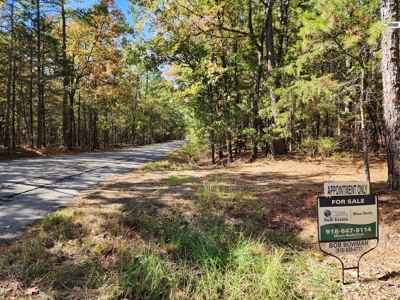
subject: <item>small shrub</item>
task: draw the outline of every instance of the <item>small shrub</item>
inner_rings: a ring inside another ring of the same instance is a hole
[[[275,160],[275,159],[274,155],[273,155],[269,153],[268,155],[267,153],[266,159],[271,161],[274,160]]]
[[[326,137],[319,139],[317,142],[318,150],[318,154],[320,154],[326,157],[332,155],[336,146],[336,144],[335,140],[328,137]]]
[[[333,160],[348,159],[350,158],[350,153],[348,152],[334,152],[331,156],[331,157]]]
[[[329,137],[325,137],[318,139],[314,139],[311,137],[306,137],[302,142],[300,146],[300,150],[301,152],[310,156],[315,156],[316,154],[321,155],[327,157],[331,156],[333,154],[337,144],[335,140]]]
[[[304,153],[310,156],[314,156],[317,152],[318,144],[317,146],[317,141],[310,137],[304,138],[300,146],[300,150]]]

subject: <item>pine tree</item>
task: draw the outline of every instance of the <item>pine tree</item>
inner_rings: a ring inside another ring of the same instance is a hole
[[[382,33],[382,69],[383,91],[383,102],[385,126],[387,150],[388,170],[388,187],[396,190],[400,189],[400,140],[399,136],[400,128],[399,118],[400,84],[399,59],[399,30],[388,29]],[[387,24],[390,22],[397,21],[399,10],[397,0],[381,0],[381,18],[383,23]]]

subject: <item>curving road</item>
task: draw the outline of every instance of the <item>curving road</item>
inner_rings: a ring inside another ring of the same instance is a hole
[[[117,151],[53,157],[6,161],[0,163],[0,245],[8,240],[16,238],[20,229],[37,221],[44,217],[49,213],[67,205],[82,191],[122,174],[129,172],[145,163],[162,158],[168,152],[186,143],[186,141],[176,141],[168,143],[141,147]]]

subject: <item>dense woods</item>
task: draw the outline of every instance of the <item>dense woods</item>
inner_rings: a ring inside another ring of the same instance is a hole
[[[73,10],[63,1],[18,1],[12,0],[2,4],[1,19],[2,29],[0,33],[1,69],[0,96],[1,114],[0,118],[1,142],[7,149],[25,145],[38,148],[63,145],[68,148],[77,147],[104,148],[115,145],[126,144],[141,144],[157,142],[183,137],[183,120],[182,113],[174,103],[170,103],[169,93],[172,87],[155,68],[146,67],[145,59],[132,55],[133,48],[125,36],[133,32],[128,26],[120,10],[113,1],[102,1],[86,9]]]
[[[398,20],[397,1],[311,0],[235,0],[191,1],[131,0],[131,15],[124,16],[113,0],[104,0],[84,9],[74,9],[65,0],[41,1],[8,0],[1,2],[0,49],[1,53],[0,134],[1,143],[7,149],[25,146],[38,148],[52,146],[103,148],[124,144],[144,144],[186,137],[190,132],[209,143],[214,163],[217,154],[226,155],[229,164],[234,160],[234,153],[246,145],[250,147],[253,159],[260,155],[302,151],[312,155],[319,153],[328,155],[339,151],[364,153],[368,181],[368,152],[379,152],[389,145],[389,186],[400,188],[397,131],[398,72],[392,77],[398,63],[398,32],[385,26],[388,22]]]

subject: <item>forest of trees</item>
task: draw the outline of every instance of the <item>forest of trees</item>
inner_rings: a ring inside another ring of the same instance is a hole
[[[171,84],[164,80],[157,69],[146,65],[146,59],[135,55],[136,50],[126,37],[133,32],[127,24],[120,10],[113,1],[103,1],[86,9],[70,9],[64,1],[26,1],[12,0],[2,4],[0,42],[1,59],[0,104],[0,133],[1,144],[8,148],[24,145],[41,148],[51,145],[63,145],[70,149],[76,146],[87,147],[92,149],[124,144],[144,144],[179,138],[183,138],[184,128],[183,114],[176,104],[170,101]]]
[[[309,0],[131,0],[131,15],[124,16],[113,0],[102,0],[86,9],[74,9],[64,0],[9,0],[1,2],[1,29],[0,134],[1,144],[10,149],[23,145],[40,148],[50,145],[63,145],[70,149],[74,147],[106,148],[113,145],[150,143],[182,138],[190,131],[208,141],[214,162],[216,149],[226,149],[229,164],[233,159],[234,142],[246,140],[251,147],[253,160],[262,152],[274,155],[310,145],[312,149],[330,142],[338,150],[369,153],[381,151],[388,144],[391,149],[397,149],[397,139],[398,59],[398,30],[388,29],[384,21],[396,21],[398,14],[397,0]],[[394,81],[382,73],[385,55],[392,58]],[[393,150],[391,158],[393,172],[400,169],[398,150]],[[400,170],[388,183],[393,188],[400,188]],[[390,91],[395,91],[389,101]]]

